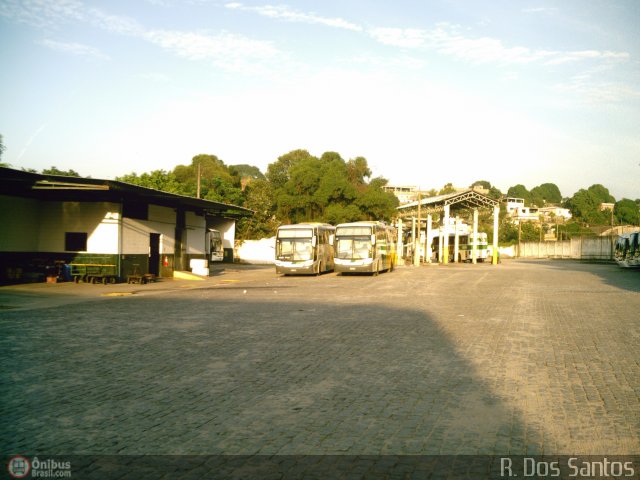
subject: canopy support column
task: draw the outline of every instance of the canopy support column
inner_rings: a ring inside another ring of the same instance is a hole
[[[418,242],[416,232],[416,218],[412,216],[412,243],[413,257],[412,259],[415,266],[419,265],[419,255]],[[418,234],[419,236],[419,231]]]
[[[472,263],[475,264],[477,263],[477,255],[478,233],[478,210],[476,207],[473,211],[473,220],[472,253]]]
[[[427,217],[426,234],[425,244],[426,242],[425,254],[427,263],[432,263],[432,247],[431,243],[432,221],[432,215],[428,213]]]
[[[498,261],[498,237],[499,219],[499,215],[500,209],[499,205],[494,206],[493,219],[493,238],[492,261],[492,265],[496,265]]]
[[[444,208],[443,226],[444,234],[443,232],[444,237],[443,248],[443,256],[442,254],[444,264],[448,264],[449,260],[449,230],[448,228],[450,220],[449,221],[450,215],[450,205],[445,205]]]
[[[403,223],[402,219],[398,218],[397,221],[397,241],[396,254],[396,258],[403,258]]]
[[[459,216],[455,216],[455,223],[454,244],[454,251],[453,262],[457,264],[459,257],[459,230],[460,220]]]

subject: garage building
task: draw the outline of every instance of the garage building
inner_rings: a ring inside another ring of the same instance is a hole
[[[238,206],[178,195],[111,180],[39,174],[0,167],[0,284],[42,280],[52,268],[74,263],[111,265],[120,280],[134,274],[151,274],[162,277],[171,277],[176,270],[188,270],[191,259],[207,259],[207,232],[214,228],[221,232],[225,261],[233,261],[236,219],[253,214],[250,210]]]

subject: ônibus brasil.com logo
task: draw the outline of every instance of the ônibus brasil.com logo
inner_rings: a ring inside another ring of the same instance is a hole
[[[58,460],[49,458],[45,459],[40,459],[34,456],[31,460],[21,455],[15,455],[8,461],[7,468],[9,474],[12,478],[19,479],[25,478],[30,474],[32,478],[71,478],[71,462]]]
[[[10,459],[7,466],[8,472],[13,478],[19,478],[17,479],[25,478],[29,473],[31,469],[31,465],[28,459],[20,455],[16,455]]]

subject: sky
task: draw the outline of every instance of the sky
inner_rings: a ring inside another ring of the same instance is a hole
[[[637,0],[329,0],[319,1],[111,0],[107,2],[72,0],[0,0],[0,130],[6,150],[1,160],[15,168],[43,169],[53,166],[96,178],[112,178],[132,172],[143,173],[189,163],[196,154],[213,154],[229,165],[247,163],[266,171],[267,166],[292,149],[305,149],[317,157],[326,151],[336,151],[345,159],[365,156],[375,176],[384,176],[393,185],[413,185],[423,189],[440,188],[450,182],[462,188],[477,180],[488,180],[504,192],[515,183],[531,188],[545,182],[557,183],[564,197],[600,182],[617,198],[640,198],[640,4]]]

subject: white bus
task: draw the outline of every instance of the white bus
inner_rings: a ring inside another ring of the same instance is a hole
[[[458,262],[471,262],[473,258],[473,244],[476,243],[476,261],[481,262],[490,259],[487,234],[483,232],[478,232],[475,242],[473,233],[465,234],[459,234],[458,238],[459,242],[458,249]],[[437,230],[432,240],[432,250],[435,254],[436,262],[440,257],[440,237]],[[449,245],[448,249],[449,253],[449,262],[453,262],[455,253],[455,234],[449,234]]]
[[[206,237],[206,246],[207,256],[210,263],[215,262],[219,262],[223,261],[224,256],[224,252],[221,232],[218,230],[209,228],[207,232]]]
[[[381,271],[393,269],[397,261],[396,255],[395,230],[383,222],[371,221],[364,221],[360,222],[346,223],[336,226],[335,271],[347,273],[368,272],[376,275]]]
[[[471,262],[473,254],[473,244],[476,243],[476,260],[479,262],[483,262],[489,258],[488,241],[487,234],[483,232],[478,232],[476,241],[474,242],[473,232],[464,238],[459,237],[459,261],[463,262],[466,261]],[[450,243],[450,249],[453,244],[454,243]]]
[[[305,223],[301,224],[285,225],[278,228],[276,239],[275,261],[276,273],[287,274],[320,274],[320,273],[334,270],[334,235],[335,229],[332,225],[321,223]]]
[[[626,268],[631,267],[640,267],[640,232],[633,233],[627,233],[618,236],[615,245],[614,257],[619,266]]]

